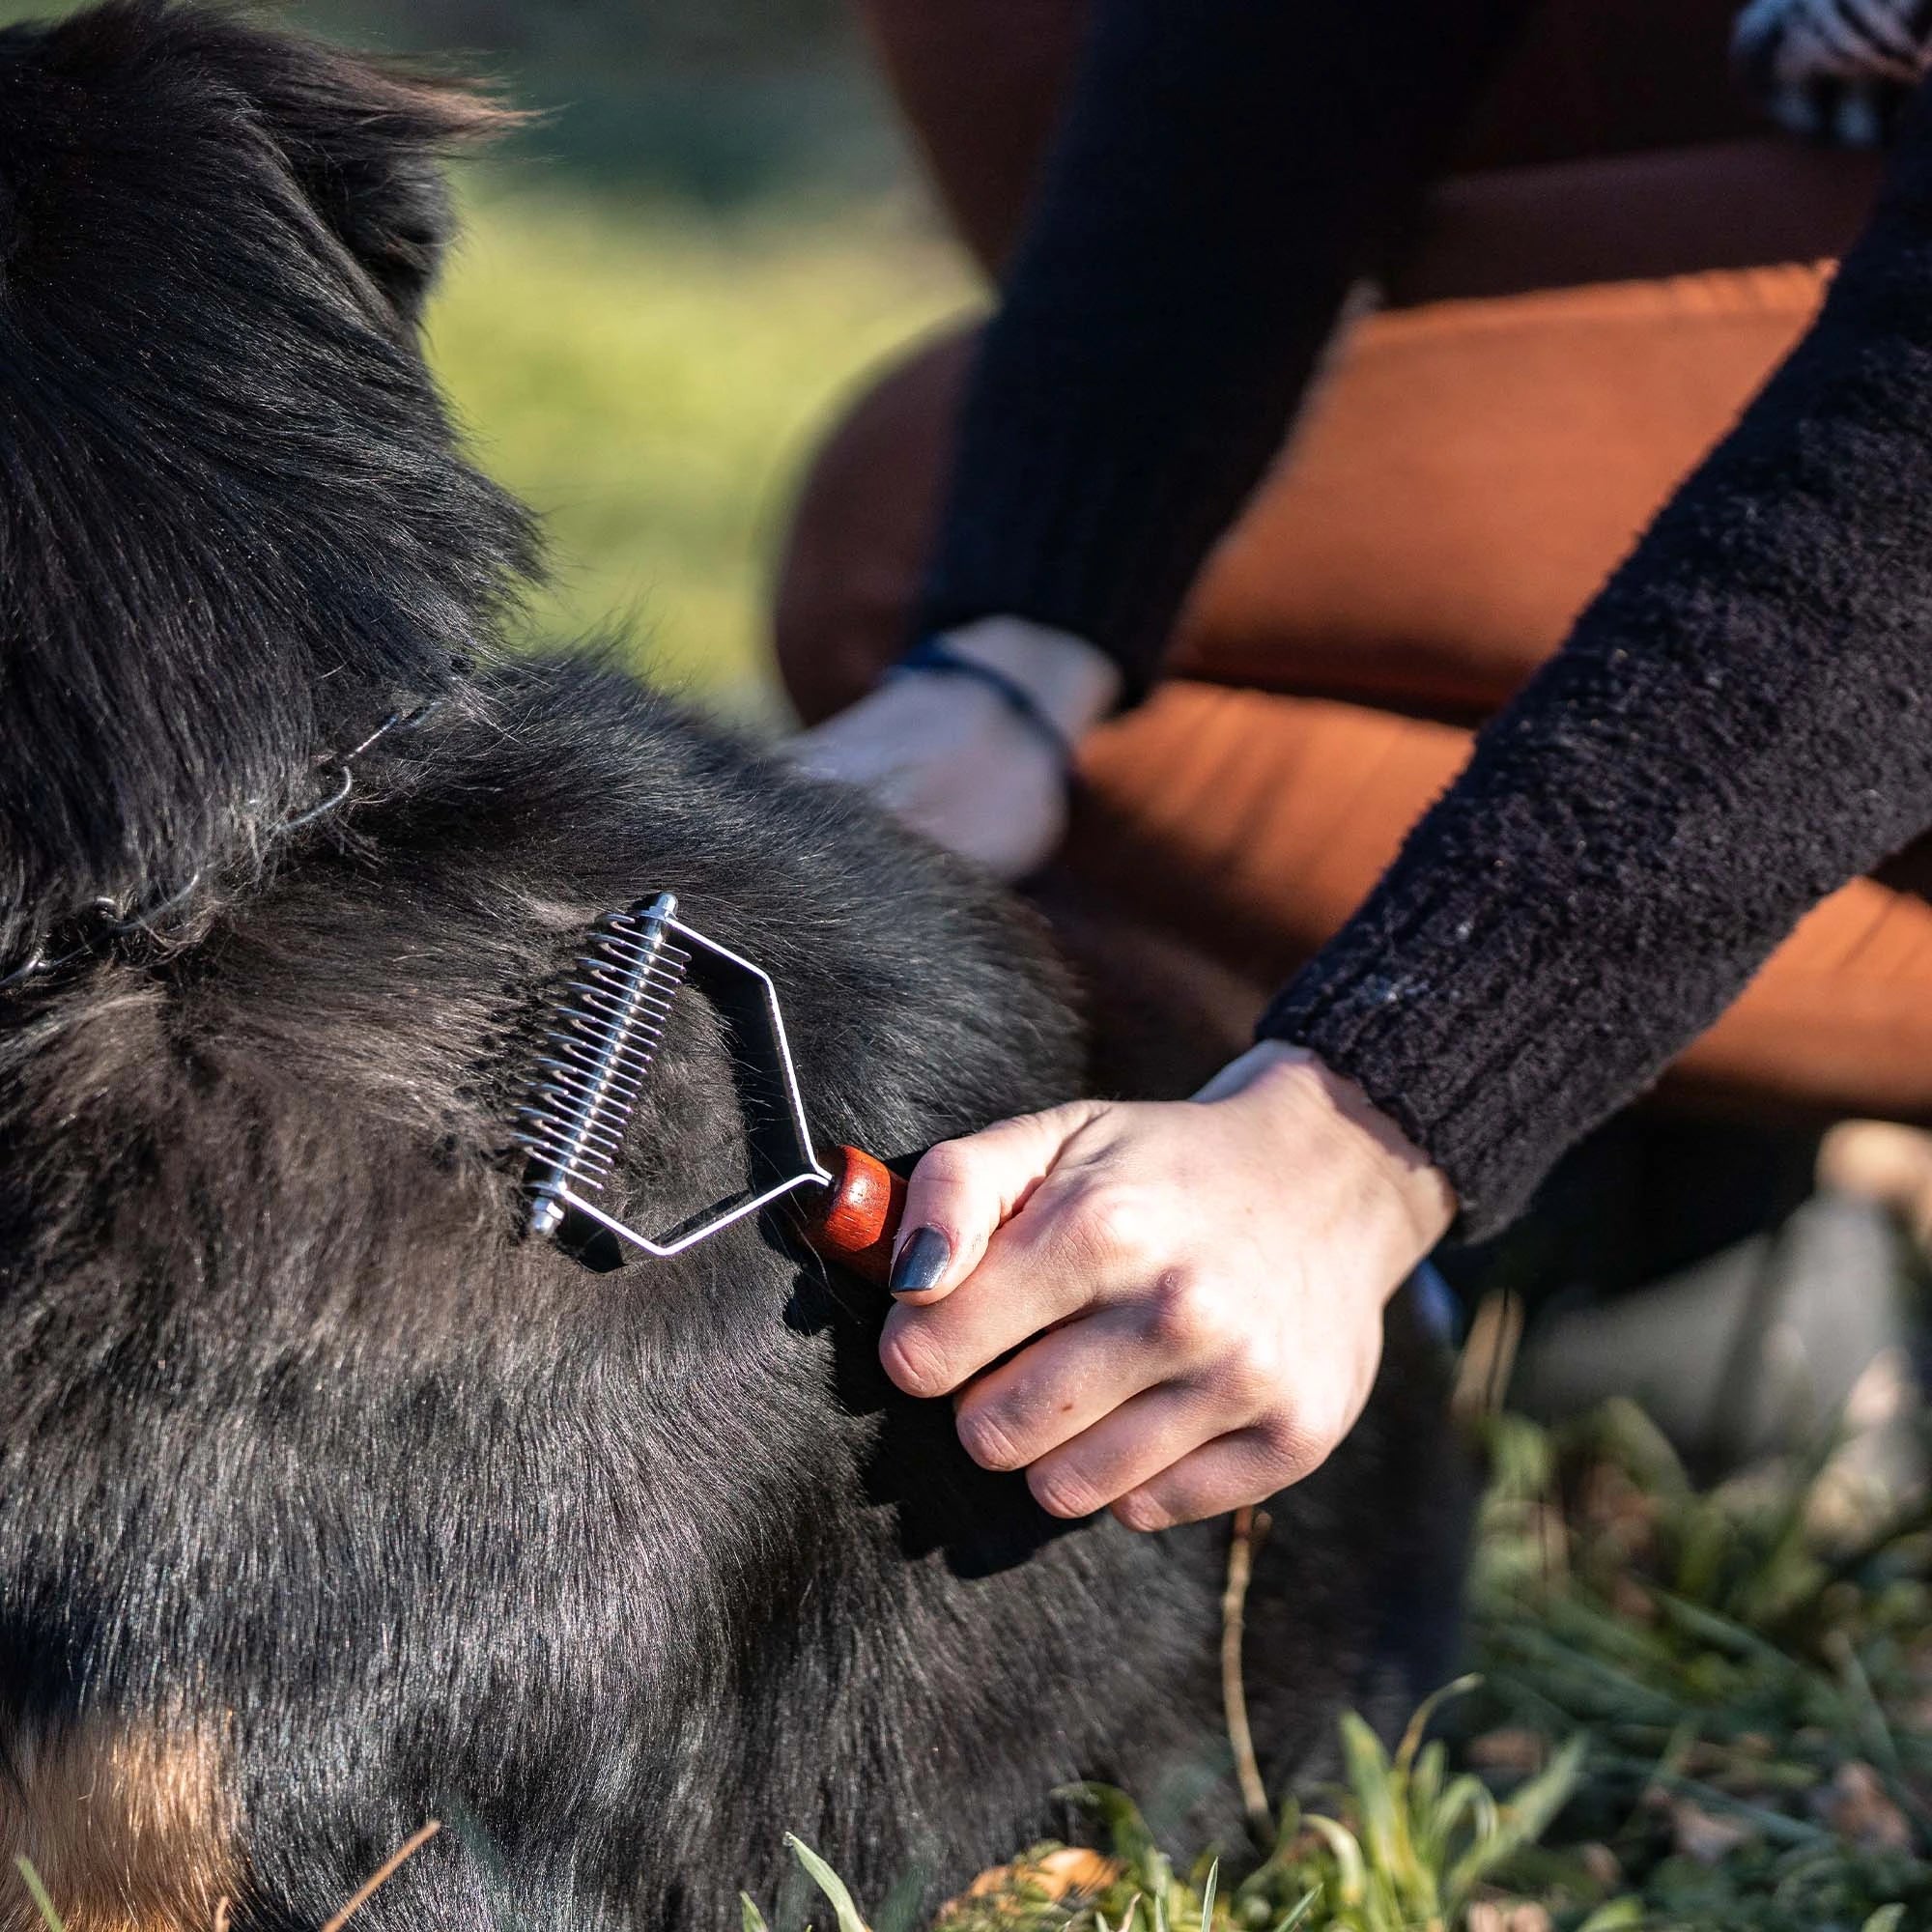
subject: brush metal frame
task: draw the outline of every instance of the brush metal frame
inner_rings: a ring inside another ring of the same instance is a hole
[[[552,1238],[585,1265],[602,1272],[623,1266],[625,1245],[659,1260],[673,1257],[807,1185],[830,1186],[834,1180],[814,1151],[775,982],[762,968],[678,919],[676,895],[664,893],[627,908],[627,917],[653,949],[673,937],[692,952],[684,976],[699,985],[732,1033],[733,1069],[747,1124],[753,1168],[778,1177],[723,1198],[656,1235],[646,1235],[599,1207],[572,1185],[566,1163],[533,1148],[524,1179],[529,1232]],[[613,1042],[608,1052],[613,1062],[619,1047]]]

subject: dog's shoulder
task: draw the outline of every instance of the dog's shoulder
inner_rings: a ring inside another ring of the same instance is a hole
[[[229,913],[194,986],[209,1023],[243,1029],[262,1054],[327,1082],[333,1065],[389,1105],[426,1096],[440,1116],[457,1092],[501,1100],[491,1068],[517,1059],[511,1033],[539,1011],[598,918],[670,890],[689,923],[762,966],[776,981],[810,1093],[828,1123],[895,1151],[1069,1094],[1079,1085],[1083,1047],[1067,980],[1039,922],[1002,890],[894,826],[854,792],[802,778],[786,762],[593,660],[558,659],[503,667],[395,748],[359,795],[255,896]]]
[[[367,764],[344,807],[304,829],[251,888],[213,904],[185,943],[101,959],[15,1009],[0,1032],[1,1111],[29,1254],[70,1241],[114,1252],[131,1223],[161,1230],[223,1218],[225,1253],[253,1249],[259,1273],[290,1254],[337,1252],[357,1232],[372,1243],[437,1242],[444,1272],[499,1257],[516,1213],[515,1117],[551,1005],[595,920],[663,890],[674,890],[690,922],[766,968],[779,987],[815,1132],[895,1155],[1077,1090],[1082,1048],[1063,980],[1034,922],[1009,900],[842,792],[800,778],[779,761],[593,663],[554,662],[503,668]],[[679,998],[628,1159],[630,1184],[650,1194],[665,1222],[739,1183],[746,1152],[726,1048],[700,993]]]

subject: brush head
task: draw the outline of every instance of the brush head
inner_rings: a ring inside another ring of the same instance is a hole
[[[547,1028],[525,1102],[519,1111],[519,1142],[529,1154],[525,1180],[530,1232],[554,1236],[565,1222],[570,1192],[602,1194],[611,1176],[670,1010],[690,965],[691,952],[674,944],[668,929],[677,901],[664,894],[649,905],[608,914],[594,925]]]
[[[527,1151],[524,1189],[528,1232],[554,1239],[583,1264],[604,1271],[623,1264],[627,1246],[660,1258],[675,1254],[794,1190],[831,1179],[813,1151],[776,988],[765,971],[678,921],[675,895],[667,893],[604,916],[594,924],[550,1016],[517,1120],[516,1141]],[[620,1162],[633,1115],[646,1102],[651,1065],[677,996],[688,980],[698,983],[724,1023],[752,1164],[752,1182],[655,1236],[640,1234],[598,1204]]]

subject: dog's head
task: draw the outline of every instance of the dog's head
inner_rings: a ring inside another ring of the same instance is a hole
[[[314,755],[366,728],[399,696],[434,693],[534,560],[526,516],[465,463],[415,342],[415,326],[453,225],[439,158],[506,118],[479,97],[173,0],[117,0],[51,24],[0,31],[0,960],[98,895],[129,901],[235,848],[314,790]]]

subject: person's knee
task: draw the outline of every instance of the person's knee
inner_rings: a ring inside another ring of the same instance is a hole
[[[823,442],[805,472],[781,553],[774,607],[774,649],[784,687],[805,721],[816,723],[870,689],[880,669],[901,651],[948,454],[953,410],[971,350],[972,334],[953,331],[918,347],[867,386]]]

